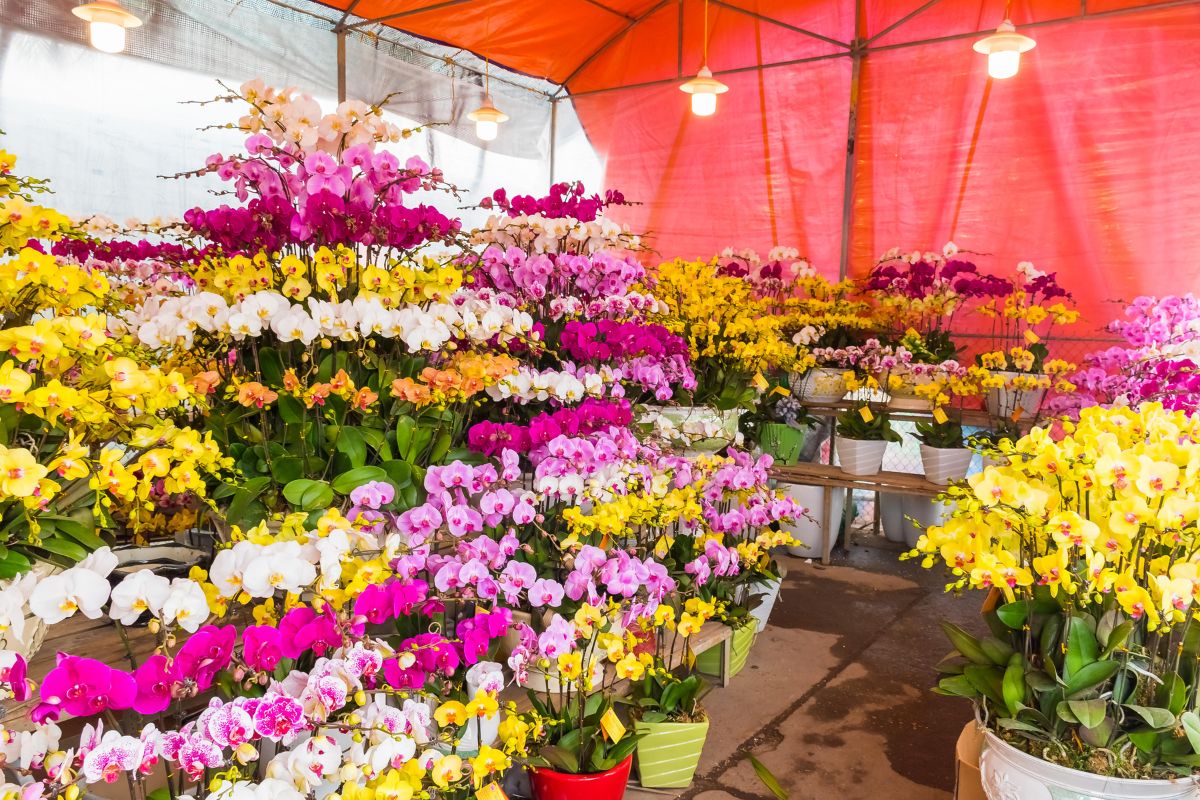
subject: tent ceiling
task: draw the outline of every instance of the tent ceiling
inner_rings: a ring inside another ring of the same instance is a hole
[[[514,71],[560,84],[574,95],[671,80],[696,72],[702,57],[703,0],[487,0],[320,0],[321,4],[343,11],[343,25],[350,30],[369,30],[384,26],[470,51]],[[995,28],[1010,5],[1012,19],[1020,28],[1102,17],[1138,9],[1188,4],[1186,0],[952,0],[709,0],[709,62],[716,75],[851,55],[857,38],[862,52],[908,46],[948,37],[981,35]]]

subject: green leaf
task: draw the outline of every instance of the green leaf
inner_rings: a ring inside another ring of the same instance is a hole
[[[992,663],[998,666],[1005,666],[1009,664],[1010,659],[1014,653],[1013,648],[1006,643],[995,637],[990,636],[980,640],[980,647],[988,657]]]
[[[1043,734],[1046,732],[1034,725],[1013,718],[1005,717],[1001,717],[995,721],[999,727],[1009,730]]]
[[[976,638],[963,629],[951,623],[943,621],[941,626],[946,635],[950,640],[955,649],[975,664],[985,665],[992,664],[991,660]]]
[[[87,557],[88,551],[77,544],[67,540],[54,537],[44,537],[37,547],[55,555],[60,556],[73,562],[79,562]]]
[[[264,384],[277,388],[283,386],[284,365],[279,352],[273,347],[263,347],[258,349],[258,364]]]
[[[47,520],[53,520],[56,530],[72,539],[90,552],[105,546],[106,542],[94,532],[94,526],[89,526],[76,520],[59,516],[43,516],[41,519],[44,525]]]
[[[170,791],[167,787],[162,787],[151,792],[146,795],[146,800],[171,800]]]
[[[407,455],[412,440],[412,436],[416,426],[416,422],[411,416],[400,416],[395,423],[395,436],[397,447],[397,452],[402,455]]]
[[[1103,699],[1089,699],[1087,700],[1067,700],[1066,703],[1080,723],[1090,729],[1098,727],[1104,720],[1106,712],[1107,704]]]
[[[272,459],[271,466],[272,476],[278,484],[286,484],[301,478],[304,473],[304,460],[298,456],[284,456]]]
[[[1073,616],[1068,619],[1067,650],[1063,675],[1068,680],[1083,667],[1097,661],[1099,650],[1098,642],[1093,631],[1084,617]]]
[[[1005,703],[1011,715],[1015,715],[1024,703],[1026,696],[1025,670],[1022,657],[1015,653],[1004,674],[1002,688]]]
[[[1125,708],[1132,711],[1137,714],[1151,727],[1157,729],[1166,729],[1174,726],[1177,718],[1169,710],[1161,708],[1136,705],[1126,705]]]
[[[964,669],[964,675],[975,689],[999,706],[1006,707],[1002,686],[1003,674],[999,668],[992,665],[983,665],[971,664]]]
[[[413,473],[412,466],[407,462],[399,460],[388,460],[380,464],[380,468],[384,469],[393,485],[398,489],[402,489],[411,485]]]
[[[334,502],[334,491],[327,482],[301,478],[289,482],[283,489],[283,495],[296,509],[303,511],[314,511],[328,508]]]
[[[354,468],[362,467],[366,463],[367,451],[367,445],[361,433],[355,427],[343,426],[338,432],[335,444],[337,451],[345,454]]]
[[[747,756],[759,779],[777,800],[788,800],[789,796],[787,792],[783,789],[778,780],[765,765],[752,755]]]
[[[1069,697],[1093,688],[1102,684],[1114,675],[1121,666],[1115,661],[1095,661],[1083,666],[1065,681],[1064,693]]]
[[[1194,711],[1187,711],[1180,715],[1180,721],[1189,742],[1194,752],[1200,755],[1200,716]]]
[[[347,495],[357,487],[373,481],[384,481],[388,480],[388,475],[382,468],[374,466],[363,466],[342,473],[333,479],[331,484],[334,491],[341,495]]]
[[[380,429],[363,426],[358,428],[360,433],[367,444],[372,450],[379,454],[381,458],[386,458],[390,457],[390,448],[385,433]]]
[[[941,679],[934,690],[938,694],[961,697],[969,699],[976,699],[981,695],[964,675],[956,675],[950,677]]]
[[[1017,602],[1008,603],[995,609],[996,616],[1008,627],[1014,630],[1020,630],[1023,626],[1029,615],[1029,609],[1030,605],[1029,601],[1015,601]]]
[[[277,401],[276,406],[279,413],[284,422],[290,424],[299,424],[303,422],[305,417],[305,407],[301,400],[291,395],[280,395]]]
[[[1177,673],[1172,672],[1162,676],[1163,682],[1156,690],[1156,705],[1167,708],[1172,714],[1177,715],[1184,710],[1187,694],[1187,685]]]
[[[1141,730],[1128,733],[1127,738],[1141,751],[1145,753],[1153,753],[1157,748],[1158,742],[1161,737],[1160,733],[1152,730]]]
[[[25,555],[11,548],[0,560],[0,578],[9,579],[13,578],[28,571],[32,566],[32,561]]]
[[[1100,656],[1101,659],[1107,659],[1119,648],[1124,644],[1133,630],[1133,625],[1132,621],[1125,621],[1114,627],[1109,634],[1103,650]]]
[[[235,493],[233,498],[228,507],[226,515],[228,520],[231,524],[241,524],[246,521],[246,516],[251,504],[271,485],[271,478],[265,476],[249,479]]]

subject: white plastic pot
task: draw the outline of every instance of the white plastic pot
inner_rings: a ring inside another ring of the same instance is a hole
[[[1179,800],[1200,798],[1200,785],[1194,779],[1166,780],[1142,780],[1111,778],[1055,765],[1014,748],[989,731],[985,731],[983,748],[979,765],[984,790],[989,800]]]
[[[838,437],[836,441],[836,450],[841,468],[846,474],[861,476],[874,475],[880,472],[888,442],[881,440],[861,440],[842,437]]]
[[[803,558],[824,558],[824,544],[836,541],[838,530],[842,520],[846,493],[844,488],[812,486],[784,485],[779,489],[807,510],[807,514],[798,518],[792,523],[782,525],[783,530],[789,533],[803,544],[786,548],[790,556]],[[830,519],[824,519],[826,492],[831,492],[830,503]]]
[[[972,450],[965,448],[939,448],[921,443],[920,451],[926,479],[935,484],[946,485],[953,481],[962,479],[966,476],[971,460],[974,454]]]
[[[794,376],[792,380],[792,390],[800,401],[822,404],[830,404],[840,402],[848,391],[843,377],[846,370],[832,368],[814,367],[802,375]]]
[[[1046,393],[1045,388],[1026,391],[1011,388],[1007,385],[1003,388],[989,390],[986,400],[986,407],[991,416],[1007,419],[1025,419],[1035,417],[1040,408]],[[994,373],[1004,378],[1008,385],[1012,379],[1027,374],[1016,372],[1007,371]],[[1021,414],[1015,414],[1019,410]]]

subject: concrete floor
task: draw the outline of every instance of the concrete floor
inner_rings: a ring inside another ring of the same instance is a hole
[[[982,628],[976,598],[957,599],[944,594],[942,573],[897,560],[898,550],[877,537],[863,537],[847,551],[836,552],[831,567],[785,557],[788,574],[768,628],[760,634],[745,669],[727,688],[714,690],[705,700],[713,722],[694,785],[684,790],[627,790],[626,800],[772,799],[746,757],[752,754],[772,771],[792,800],[876,800],[944,800],[953,790],[954,743],[971,713],[967,702],[931,694],[936,664],[950,649],[937,623],[945,617],[974,630]]]

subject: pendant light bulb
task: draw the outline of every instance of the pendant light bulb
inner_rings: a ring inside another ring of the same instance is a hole
[[[680,86],[680,90],[691,95],[691,109],[693,114],[697,116],[710,116],[715,113],[717,105],[717,95],[728,92],[728,86],[715,79],[707,66],[703,66],[695,77]]]
[[[1036,46],[1036,42],[1031,38],[1018,33],[1010,20],[1005,19],[993,34],[974,43],[973,50],[988,56],[988,75],[995,79],[1004,79],[1014,77],[1019,71],[1021,53],[1031,50]]]
[[[476,123],[476,136],[483,141],[492,141],[497,137],[500,124],[508,120],[509,116],[505,114],[494,106],[490,94],[487,94],[483,105],[466,116]]]
[[[126,29],[140,26],[142,21],[114,0],[97,0],[71,9],[74,15],[88,22],[89,30],[89,41],[94,48],[103,52],[113,54],[122,52],[126,45]]]

